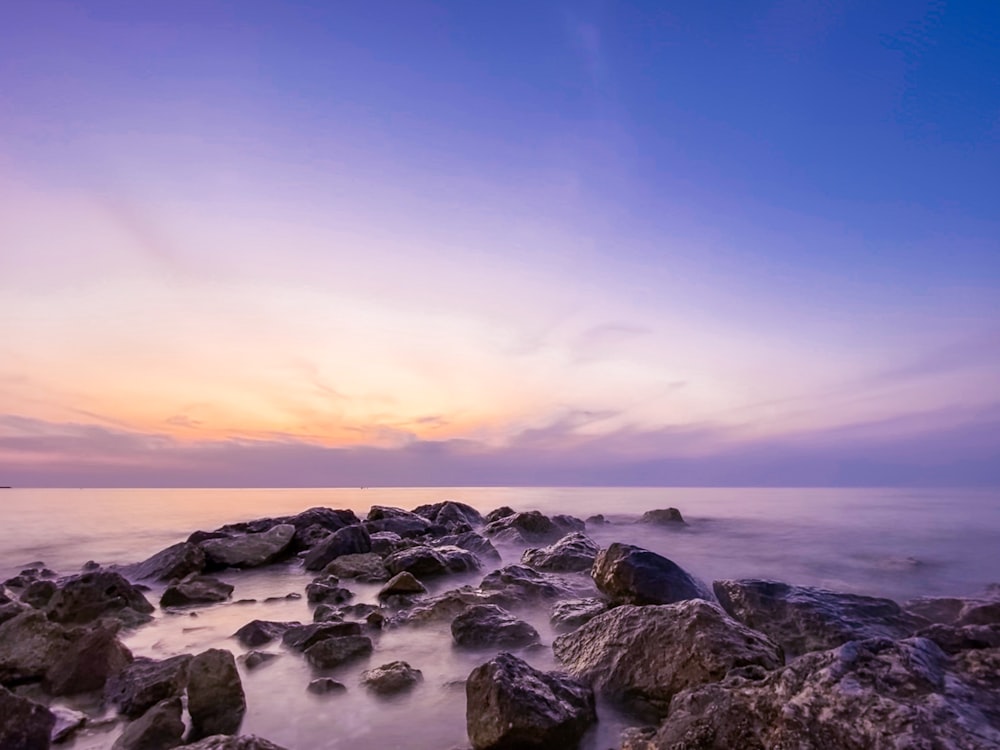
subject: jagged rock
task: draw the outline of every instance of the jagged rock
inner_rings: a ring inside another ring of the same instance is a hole
[[[934,623],[959,626],[1000,624],[1000,601],[990,598],[962,597],[921,597],[904,603],[904,610]]]
[[[488,604],[472,606],[454,619],[451,625],[451,631],[454,642],[460,647],[469,648],[502,647],[520,647],[539,642],[539,634],[530,624],[518,619],[499,606]]]
[[[181,718],[182,712],[181,698],[174,697],[156,704],[139,718],[128,725],[112,746],[112,750],[170,750],[181,744],[185,727]]]
[[[415,513],[401,509],[382,506],[372,506],[364,523],[365,528],[371,533],[390,531],[404,537],[416,537],[424,534],[431,530],[434,524],[426,518]]]
[[[361,625],[356,622],[326,622],[304,625],[299,625],[291,627],[284,633],[283,642],[289,648],[300,651],[305,651],[314,645],[324,640],[348,636],[361,635]]]
[[[557,580],[522,565],[509,565],[489,573],[480,584],[480,589],[485,592],[496,592],[509,601],[519,601],[557,598],[572,593]]]
[[[300,622],[281,622],[258,620],[253,620],[240,628],[233,635],[240,643],[249,648],[253,648],[264,645],[283,636],[291,627],[302,626]]]
[[[362,525],[353,525],[341,529],[331,534],[312,548],[305,558],[304,563],[305,569],[310,571],[321,570],[331,563],[335,559],[343,555],[367,553],[371,551],[371,541],[369,533]]]
[[[451,528],[463,524],[473,528],[483,523],[483,518],[479,511],[467,504],[455,501],[444,501],[437,503],[420,506],[414,509],[413,513],[422,516],[435,524]]]
[[[354,594],[348,589],[338,586],[338,579],[332,575],[318,578],[306,586],[307,600],[311,603],[341,604],[353,598]]]
[[[585,598],[583,599],[574,599],[557,602],[553,607],[550,617],[550,622],[556,629],[563,630],[575,629],[608,610],[608,605],[606,601],[595,598]]]
[[[0,604],[0,625],[10,620],[30,608],[16,601],[12,601],[4,604]]]
[[[29,609],[0,625],[0,683],[11,684],[43,678],[62,658],[83,634],[82,629],[68,628],[48,620],[41,611]]]
[[[570,673],[582,678],[641,715],[663,716],[672,697],[683,689],[721,680],[732,669],[755,666],[765,669],[776,669],[783,665],[781,649],[767,638],[732,619],[718,605],[697,599],[669,605],[621,606],[597,616],[578,629],[555,639],[553,651]]]
[[[640,523],[651,524],[663,526],[683,526],[687,525],[678,509],[671,507],[670,508],[651,510],[644,513],[640,519]]]
[[[502,506],[491,511],[484,516],[484,523],[489,524],[506,517],[514,515],[515,511],[508,506]]]
[[[383,599],[390,596],[401,595],[413,595],[426,593],[427,590],[420,581],[407,571],[404,571],[397,574],[385,584],[378,593],[378,598]]]
[[[756,579],[715,581],[713,587],[721,605],[731,616],[748,626],[767,635],[782,647],[789,658],[811,651],[827,650],[852,640],[861,640],[874,637],[906,638],[927,622],[904,612],[892,600],[829,591],[812,587],[794,586],[781,582]]]
[[[449,572],[447,563],[443,555],[436,550],[426,545],[421,545],[393,553],[385,558],[384,565],[393,576],[405,570],[420,578],[425,578],[443,575]]]
[[[373,647],[369,637],[357,635],[345,636],[325,639],[308,648],[305,652],[306,659],[315,667],[319,669],[331,669],[353,660],[372,653]]]
[[[373,692],[382,695],[389,695],[402,692],[411,689],[424,679],[421,670],[412,668],[406,661],[394,661],[362,673],[361,683]]]
[[[483,592],[468,585],[460,588],[447,591],[439,595],[420,600],[413,606],[392,619],[395,624],[404,625],[408,624],[417,625],[433,622],[449,621],[466,610],[469,606],[481,604],[509,603],[510,597],[494,592]]]
[[[189,575],[200,573],[205,568],[206,558],[203,550],[199,545],[184,541],[171,546],[155,554],[141,563],[124,567],[120,570],[125,576],[137,580],[147,580],[168,581],[185,578]]]
[[[929,640],[916,638],[899,641],[880,639],[850,642],[830,651],[807,653],[781,670],[752,679],[734,675],[723,682],[681,692],[671,702],[669,719],[645,748],[653,750],[680,748],[837,748],[865,750],[897,750],[901,748],[954,748],[964,750],[984,750],[1000,746],[1000,709],[996,697],[1000,688],[1000,650],[965,651],[962,657],[951,661]]]
[[[194,574],[167,587],[160,600],[161,607],[172,607],[223,602],[230,598],[235,587],[214,577]]]
[[[15,750],[49,750],[52,732],[57,718],[44,706],[13,694],[0,685],[0,748]]]
[[[606,595],[616,604],[654,605],[667,604],[690,599],[714,600],[713,595],[707,587],[672,561],[653,552],[631,545],[620,543],[614,543],[597,554],[591,573],[594,581],[600,591]]]
[[[473,670],[466,683],[468,736],[475,750],[500,750],[518,748],[575,748],[586,731],[597,719],[593,692],[589,687],[567,675],[541,672],[508,653],[500,653],[497,657]]]
[[[45,675],[45,682],[49,693],[54,696],[62,696],[103,689],[108,679],[118,674],[133,662],[133,654],[116,638],[116,628],[97,626],[72,643]]]
[[[21,594],[20,601],[30,606],[41,609],[46,606],[58,589],[57,585],[54,581],[45,579],[39,579],[29,584]]]
[[[207,565],[211,567],[228,567],[249,568],[262,566],[279,558],[291,543],[296,532],[295,526],[291,524],[280,524],[260,533],[250,533],[240,536],[202,541],[200,545],[205,553]]]
[[[965,625],[961,626],[936,623],[918,631],[916,635],[933,641],[946,653],[955,654],[961,651],[975,649],[1000,648],[1000,624],[982,625]]]
[[[205,738],[197,742],[181,746],[178,750],[285,750],[287,749],[267,740],[253,735],[232,736],[220,734]]]
[[[459,547],[473,553],[479,558],[497,561],[501,561],[501,556],[490,541],[478,533],[471,531],[441,537],[435,542],[439,547],[448,546]]]
[[[322,694],[339,693],[346,692],[347,688],[344,684],[331,678],[318,678],[313,680],[308,684],[307,689],[310,693],[324,695]]]
[[[238,657],[237,661],[243,664],[247,670],[253,670],[265,664],[278,657],[278,654],[256,650],[252,650]]]
[[[49,601],[45,611],[49,619],[54,622],[76,624],[85,624],[105,616],[112,616],[129,625],[136,625],[150,620],[154,607],[146,599],[140,590],[131,584],[119,573],[103,569],[73,576],[65,580]]]
[[[63,706],[52,706],[48,708],[55,717],[55,723],[51,735],[51,743],[56,744],[65,742],[74,736],[77,731],[85,726],[87,722],[87,715],[81,712],[73,710]]]
[[[600,549],[598,544],[582,533],[574,532],[563,537],[552,545],[542,548],[528,549],[523,553],[521,563],[537,570],[559,572],[590,570]]]
[[[190,738],[194,740],[217,734],[234,734],[238,731],[246,710],[245,696],[232,652],[220,649],[210,649],[193,657],[189,663],[187,692],[188,696],[188,709],[192,724]]]
[[[373,552],[368,553],[344,555],[337,558],[324,568],[324,572],[344,579],[355,579],[362,582],[385,582],[390,576],[383,563],[381,556]]]
[[[154,660],[143,657],[137,658],[119,673],[109,679],[105,687],[104,697],[107,702],[117,707],[118,711],[127,717],[135,718],[141,715],[158,703],[182,695],[187,684],[188,668],[192,658],[189,653],[162,660]]]
[[[383,558],[394,552],[407,548],[416,544],[413,540],[405,540],[399,535],[393,532],[377,532],[370,535],[371,551],[379,555]]]
[[[457,546],[450,545],[446,546],[438,546],[433,549],[444,559],[446,568],[449,573],[457,574],[477,571],[482,567],[479,559],[473,552]]]
[[[341,611],[341,607],[330,604],[319,604],[313,611],[313,622],[317,623],[326,622],[339,622],[345,620]]]
[[[500,518],[488,524],[483,531],[488,536],[504,542],[515,543],[551,542],[556,540],[569,530],[573,530],[557,524],[550,518],[536,510],[527,512],[520,512]]]

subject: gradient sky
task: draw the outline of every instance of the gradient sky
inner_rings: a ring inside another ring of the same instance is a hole
[[[1000,3],[833,0],[704,3],[522,2],[33,1],[0,3],[0,484],[208,486],[567,484],[1000,485]]]

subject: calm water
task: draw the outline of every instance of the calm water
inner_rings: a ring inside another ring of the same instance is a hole
[[[421,488],[417,489],[311,490],[0,490],[0,572],[4,577],[39,559],[61,573],[74,572],[88,559],[106,564],[136,562],[200,529],[210,529],[227,522],[294,513],[316,505],[353,509],[361,516],[374,504],[405,507],[446,499],[462,500],[484,511],[501,505],[581,516],[602,513],[613,523],[587,531],[601,545],[624,540],[662,553],[704,580],[754,576],[902,599],[923,594],[973,594],[1000,577],[1000,491],[856,489]],[[313,675],[302,657],[288,653],[243,676],[249,711],[242,731],[263,735],[293,750],[340,750],[369,747],[439,750],[465,745],[464,691],[453,684],[490,656],[452,650],[447,626],[389,630],[378,636],[373,657],[329,673],[349,686],[347,695],[313,696],[304,690]],[[311,578],[292,564],[220,576],[236,586],[233,599],[255,599],[259,602],[198,608],[194,614],[158,614],[155,621],[126,637],[135,654],[162,657],[214,647],[242,650],[231,634],[250,619],[311,621],[310,607],[303,601],[262,602],[267,597],[302,591]],[[356,684],[361,670],[401,658],[423,671],[425,680],[412,694],[389,700],[373,698]],[[679,507],[691,525],[680,532],[632,524],[642,511],[667,506]],[[625,720],[610,707],[600,707],[601,723],[586,744],[591,749],[612,747]],[[109,748],[119,730],[85,734],[68,748]],[[545,643],[552,642],[547,610],[518,613],[537,627]],[[549,648],[520,654],[542,669],[555,667]],[[356,602],[374,602],[378,586],[350,583]],[[481,574],[434,581],[432,591],[477,582]],[[521,548],[501,548],[505,564],[519,560]]]

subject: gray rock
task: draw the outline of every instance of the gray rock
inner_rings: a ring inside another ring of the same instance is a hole
[[[437,503],[420,506],[414,509],[413,513],[422,516],[433,523],[450,528],[464,524],[472,528],[483,524],[483,517],[478,510],[467,504],[455,501],[444,501]]]
[[[451,625],[451,632],[455,644],[464,648],[481,648],[494,647],[511,648],[525,646],[539,642],[539,634],[530,624],[516,618],[499,606],[489,604],[472,606],[454,619]]]
[[[318,578],[306,586],[306,592],[307,600],[312,603],[341,604],[353,598],[354,594],[348,589],[338,586],[338,579],[332,576]]]
[[[489,573],[480,584],[480,589],[484,592],[495,592],[508,602],[536,601],[563,597],[573,593],[557,579],[521,565],[509,565]]]
[[[280,524],[262,533],[251,533],[240,536],[225,538],[204,540],[200,545],[205,553],[207,564],[214,567],[230,567],[249,568],[262,566],[279,558],[291,544],[296,532],[295,526],[291,524]]]
[[[48,620],[41,611],[29,609],[0,625],[0,683],[8,684],[41,679],[57,664],[83,634],[82,629],[68,628]]]
[[[397,551],[414,545],[413,540],[404,540],[400,535],[393,532],[377,532],[370,535],[371,551],[383,557],[387,556]]]
[[[553,522],[553,520],[537,511],[520,512],[505,516],[491,522],[484,528],[484,534],[497,540],[509,543],[518,543],[529,544],[535,542],[553,542],[570,530]]]
[[[575,629],[608,610],[608,603],[602,599],[594,598],[584,598],[559,601],[553,606],[550,617],[551,624],[557,629],[562,631]]]
[[[322,695],[333,693],[342,693],[347,691],[346,685],[331,678],[318,678],[311,681],[307,687],[308,692],[315,694]]]
[[[19,602],[13,601],[5,604],[0,604],[0,625],[10,620],[30,608],[22,604]]]
[[[372,653],[373,647],[369,637],[357,635],[350,635],[346,636],[325,639],[308,648],[305,652],[306,658],[311,665],[319,669],[331,669],[340,665],[357,659]]]
[[[104,569],[73,576],[65,580],[49,601],[45,611],[49,619],[54,622],[73,624],[85,624],[106,616],[114,617],[129,625],[136,625],[150,620],[154,609],[139,589],[131,584],[119,573]]]
[[[50,710],[37,703],[15,695],[0,685],[0,748],[14,750],[49,750],[52,732],[57,720]]]
[[[382,557],[375,552],[368,553],[344,555],[337,558],[324,568],[324,573],[330,574],[342,579],[355,579],[362,582],[383,582],[389,579],[390,575],[383,564]]]
[[[653,552],[631,545],[620,543],[614,543],[597,554],[591,574],[599,590],[610,598],[614,604],[626,604],[647,605],[668,604],[690,599],[714,600],[713,595],[707,587],[672,561]]]
[[[117,627],[97,626],[72,643],[46,673],[45,684],[50,694],[54,696],[69,695],[103,689],[108,679],[116,676],[133,661],[133,654],[116,637]]]
[[[1000,624],[1000,602],[992,598],[962,597],[922,597],[908,601],[903,605],[906,611],[934,623],[959,626]]]
[[[606,517],[602,514],[595,514],[585,519],[586,526],[599,526],[607,524]]]
[[[177,747],[181,744],[185,727],[181,717],[182,713],[181,698],[174,697],[156,704],[138,719],[129,724],[112,746],[112,750],[170,750]]]
[[[471,552],[481,559],[500,561],[502,557],[491,542],[483,536],[473,531],[439,537],[436,543],[439,547],[446,546],[453,546],[462,548]]]
[[[403,509],[383,506],[372,506],[364,524],[370,533],[389,531],[393,532],[405,538],[421,536],[432,530],[435,525],[425,517]]]
[[[393,553],[386,557],[384,563],[388,571],[393,575],[405,571],[411,573],[419,578],[425,578],[443,575],[450,572],[446,560],[441,553],[427,545],[420,545]]]
[[[400,693],[411,689],[424,679],[421,670],[412,668],[406,661],[394,661],[362,673],[361,684],[373,692],[380,695],[390,695]]]
[[[253,620],[240,628],[233,636],[243,645],[250,648],[261,646],[281,637],[292,627],[301,626],[300,622],[281,622],[258,620]]]
[[[105,687],[104,697],[107,702],[117,707],[118,711],[131,719],[141,715],[158,703],[182,695],[187,683],[188,667],[192,658],[188,653],[163,660],[154,660],[143,657],[138,658],[119,673],[109,679]]]
[[[393,617],[392,623],[399,625],[420,625],[437,622],[449,621],[466,610],[469,606],[483,604],[509,604],[512,598],[496,592],[483,592],[468,585],[460,588],[447,591],[439,595],[419,600],[410,608]]]
[[[516,748],[576,748],[585,731],[597,720],[593,692],[588,686],[566,675],[539,671],[508,653],[500,653],[497,657],[473,670],[466,683],[468,736],[475,750],[500,750]]]
[[[214,577],[193,574],[167,587],[160,600],[161,607],[174,607],[223,602],[230,598],[235,587]]]
[[[234,736],[220,734],[205,738],[197,742],[181,746],[180,750],[287,750],[272,742],[254,735]]]
[[[54,581],[45,579],[39,579],[29,584],[20,596],[20,601],[30,606],[40,609],[44,608],[48,603],[57,590],[57,586]]]
[[[515,511],[508,506],[502,506],[491,511],[484,516],[484,523],[489,524],[506,517],[514,515]]]
[[[473,552],[457,546],[451,545],[445,546],[438,546],[433,549],[444,559],[445,567],[449,573],[457,574],[477,571],[482,567],[479,559]]]
[[[794,586],[781,582],[756,579],[715,581],[713,587],[721,605],[731,616],[748,626],[766,634],[783,648],[789,659],[806,652],[831,649],[848,641],[879,637],[898,639],[910,636],[927,622],[904,612],[892,600],[829,591],[812,587]]]
[[[678,509],[672,507],[664,509],[658,509],[645,512],[640,519],[640,523],[650,524],[670,527],[685,526],[686,523]]]
[[[136,580],[147,580],[168,581],[185,578],[189,575],[200,573],[204,568],[206,561],[205,553],[199,545],[188,542],[181,542],[160,551],[141,563],[124,567],[120,570],[126,577]]]
[[[278,654],[256,650],[252,650],[238,657],[237,661],[245,666],[246,670],[254,670],[278,657]]]
[[[936,623],[918,631],[917,636],[931,640],[945,652],[951,654],[973,649],[1000,648],[1000,624],[980,625],[949,625]]]
[[[338,557],[350,554],[363,554],[371,551],[371,539],[368,531],[360,524],[343,528],[331,534],[312,548],[305,558],[304,563],[305,569],[312,571],[321,570]]]
[[[425,586],[411,573],[406,570],[397,574],[386,583],[378,593],[378,598],[383,599],[391,596],[402,595],[406,596],[422,594],[428,592]]]
[[[314,645],[324,640],[361,634],[361,625],[356,622],[324,622],[305,625],[299,625],[291,627],[284,633],[283,640],[284,645],[294,650],[305,651]]]
[[[188,709],[192,723],[190,739],[195,740],[218,734],[235,734],[241,725],[246,709],[245,696],[232,652],[220,649],[210,649],[192,657],[188,669]]]
[[[600,549],[599,545],[584,534],[578,532],[574,532],[563,537],[548,547],[525,550],[520,561],[524,564],[541,571],[564,572],[590,570]]]
[[[596,617],[575,631],[556,638],[552,650],[570,673],[582,678],[640,715],[663,717],[673,695],[685,689],[723,679],[730,670],[747,667],[775,669],[784,665],[780,648],[764,636],[733,620],[718,605],[700,600],[690,600],[671,605],[621,606]]]

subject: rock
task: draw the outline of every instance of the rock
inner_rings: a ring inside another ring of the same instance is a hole
[[[258,620],[253,620],[240,628],[233,635],[243,645],[249,648],[253,648],[264,645],[284,635],[289,628],[302,625],[298,622],[281,622]]]
[[[107,702],[117,707],[118,711],[128,717],[133,718],[140,716],[158,703],[182,695],[187,684],[188,668],[193,656],[184,654],[159,661],[143,657],[137,658],[119,673],[109,679],[105,687],[104,697]]]
[[[14,618],[23,612],[28,610],[30,608],[18,602],[9,602],[5,604],[0,604],[0,625]]]
[[[28,605],[39,609],[43,609],[51,599],[57,590],[57,585],[53,580],[39,579],[29,584],[21,594],[20,601]]]
[[[220,734],[205,738],[197,742],[181,746],[178,750],[287,750],[272,742],[254,735],[232,736]]]
[[[515,511],[508,506],[502,506],[491,511],[484,516],[484,523],[489,524],[506,517],[514,515]]]
[[[373,647],[369,637],[357,635],[350,635],[342,637],[330,638],[323,640],[308,648],[305,652],[306,659],[315,667],[319,669],[331,669],[340,665],[372,653]]]
[[[319,604],[313,611],[313,622],[317,623],[324,622],[339,622],[345,620],[341,611],[341,607],[330,604]]]
[[[992,598],[923,597],[907,601],[904,606],[906,611],[934,623],[959,626],[1000,624],[1000,602]]]
[[[82,635],[82,630],[68,628],[49,621],[41,611],[28,609],[0,625],[0,684],[11,684],[41,679],[56,665]]]
[[[650,551],[631,545],[614,542],[610,547],[599,552],[591,572],[593,579],[599,590],[610,598],[614,604],[656,605],[672,603],[690,599],[715,599],[707,587],[670,560]]]
[[[364,524],[365,528],[371,533],[391,531],[405,538],[421,536],[431,530],[435,524],[422,516],[402,509],[382,506],[372,506]]]
[[[262,566],[275,560],[289,547],[296,532],[295,526],[291,524],[281,524],[263,532],[221,539],[211,539],[201,542],[201,546],[206,556],[207,566],[212,567],[230,567],[249,568]]]
[[[522,557],[522,563],[538,570],[560,572],[590,570],[600,549],[599,545],[588,537],[581,533],[575,532],[565,536],[550,546],[538,549],[526,549]]]
[[[478,510],[467,504],[455,501],[445,501],[432,504],[419,506],[412,512],[423,517],[435,524],[450,528],[459,525],[467,525],[472,528],[483,524],[483,517]]]
[[[407,691],[423,680],[423,673],[418,669],[414,669],[406,661],[395,661],[361,673],[361,683],[374,693],[381,695],[389,695]]]
[[[343,528],[331,534],[315,546],[306,556],[304,562],[305,569],[310,571],[321,570],[331,563],[335,559],[343,555],[367,553],[371,551],[371,541],[369,533],[361,524]]]
[[[288,629],[283,636],[283,643],[289,648],[300,651],[305,651],[314,645],[324,640],[348,636],[361,635],[361,625],[356,622],[325,622],[294,626]]]
[[[393,623],[401,625],[419,625],[434,622],[449,621],[466,610],[469,606],[482,604],[509,603],[511,597],[495,592],[483,592],[468,585],[460,588],[447,591],[439,595],[420,600],[411,608],[393,618]]]
[[[0,685],[0,748],[15,750],[49,750],[51,736],[56,720],[51,711],[42,705],[15,695]]]
[[[386,583],[378,593],[378,598],[381,599],[396,595],[413,595],[426,593],[427,590],[420,581],[407,571],[404,571],[397,574]]]
[[[353,598],[354,594],[348,589],[335,585],[339,582],[334,576],[320,577],[306,586],[307,601],[314,603],[340,604]]]
[[[640,715],[663,717],[673,695],[685,689],[723,679],[731,669],[756,666],[768,670],[782,667],[783,660],[780,648],[765,637],[734,620],[715,604],[696,599],[669,605],[621,606],[596,617],[575,631],[555,638],[553,651],[569,672],[585,680]]]
[[[450,573],[457,574],[477,571],[482,567],[479,559],[474,553],[461,547],[448,545],[450,546],[440,546],[433,548],[444,560],[446,569]]]
[[[256,650],[252,650],[238,657],[237,661],[243,664],[247,670],[253,670],[277,658],[278,654]]]
[[[345,579],[355,579],[362,582],[383,582],[389,579],[390,575],[383,563],[381,556],[373,552],[368,553],[344,555],[337,558],[324,568],[324,572]]]
[[[180,542],[157,553],[141,563],[124,567],[120,570],[125,576],[137,580],[146,580],[169,581],[181,579],[193,574],[198,574],[204,569],[206,562],[205,553],[199,545],[188,542]]]
[[[1000,624],[982,625],[969,625],[959,626],[936,623],[916,632],[917,636],[929,639],[939,646],[945,653],[952,654],[967,650],[993,648],[1000,648]]]
[[[173,607],[222,602],[229,599],[235,587],[214,577],[199,575],[191,575],[170,586],[164,592],[160,600],[161,607]]]
[[[586,526],[596,526],[608,524],[603,514],[595,514],[585,519]]]
[[[86,633],[72,644],[46,673],[45,682],[49,693],[54,696],[69,695],[103,689],[108,679],[117,675],[133,661],[133,654],[116,638],[116,628],[98,626]]]
[[[188,670],[188,708],[192,724],[190,738],[194,740],[217,734],[234,734],[238,731],[246,710],[245,696],[232,652],[220,649],[210,649],[192,657]]]
[[[483,531],[488,536],[504,542],[513,543],[551,542],[556,540],[564,534],[566,530],[555,523],[550,518],[537,511],[521,512],[503,517],[488,524]]]
[[[503,647],[508,648],[524,646],[539,642],[539,634],[530,624],[516,618],[499,606],[489,604],[472,606],[454,619],[451,625],[451,631],[454,642],[460,647],[469,648]]]
[[[664,526],[683,526],[687,525],[678,509],[671,507],[671,508],[651,510],[644,513],[640,519],[640,523]]]
[[[459,547],[473,553],[479,558],[497,561],[501,560],[500,554],[489,540],[475,532],[470,531],[462,533],[444,536],[439,538],[436,543],[439,547],[448,546]]]
[[[553,607],[550,617],[551,624],[558,630],[568,630],[576,628],[608,610],[608,604],[604,600],[593,598],[584,598],[582,599],[574,599],[557,602]]]
[[[473,670],[466,683],[468,736],[475,750],[501,750],[509,748],[576,748],[585,731],[597,720],[593,692],[589,687],[563,674],[541,672],[508,653],[500,653],[497,657]]]
[[[583,520],[573,516],[562,514],[558,514],[551,517],[552,522],[560,531],[560,536],[574,532],[584,532],[586,525]]]
[[[421,545],[393,553],[385,558],[384,565],[393,576],[405,570],[420,578],[432,577],[447,574],[449,570],[444,556],[434,549],[425,545]]]
[[[146,599],[140,590],[129,582],[119,573],[103,569],[73,576],[65,580],[49,601],[45,612],[52,622],[79,624],[89,623],[101,617],[109,616],[117,618],[127,625],[136,625],[150,620],[154,607]]]
[[[77,731],[86,725],[88,717],[84,713],[61,706],[54,706],[49,708],[55,718],[55,725],[52,730],[51,737],[51,743],[56,744],[65,742],[74,736]]]
[[[789,659],[806,652],[830,649],[852,640],[861,640],[874,637],[906,638],[927,622],[903,612],[892,600],[836,592],[760,579],[718,580],[712,585],[720,603],[727,613],[747,626],[766,634],[783,648]]]
[[[331,678],[318,678],[313,680],[308,684],[307,689],[310,693],[317,694],[342,693],[347,691],[346,685]]]
[[[722,683],[688,690],[676,696],[670,705],[670,718],[646,747],[650,750],[673,748],[834,748],[893,750],[901,748],[961,748],[965,750],[983,750],[1000,746],[1000,712],[996,698],[1000,685],[1000,652],[993,650],[964,652],[973,659],[949,661],[932,642],[919,638],[894,641],[883,639],[853,641],[830,651],[807,653],[779,671],[754,680],[734,675]]]
[[[128,725],[112,746],[112,750],[169,750],[181,744],[185,727],[181,718],[182,712],[181,698],[175,697],[158,703],[139,718]]]
[[[377,532],[370,535],[370,540],[372,552],[384,557],[397,551],[414,545],[413,540],[405,540],[397,534],[393,532]]]
[[[496,592],[509,601],[525,601],[557,598],[571,593],[558,581],[523,565],[509,565],[489,573],[480,584],[480,589],[485,592]]]
[[[367,618],[372,614],[380,611],[380,607],[376,605],[365,603],[356,603],[358,604],[347,605],[340,608],[339,612],[345,618],[349,617],[363,620]]]

